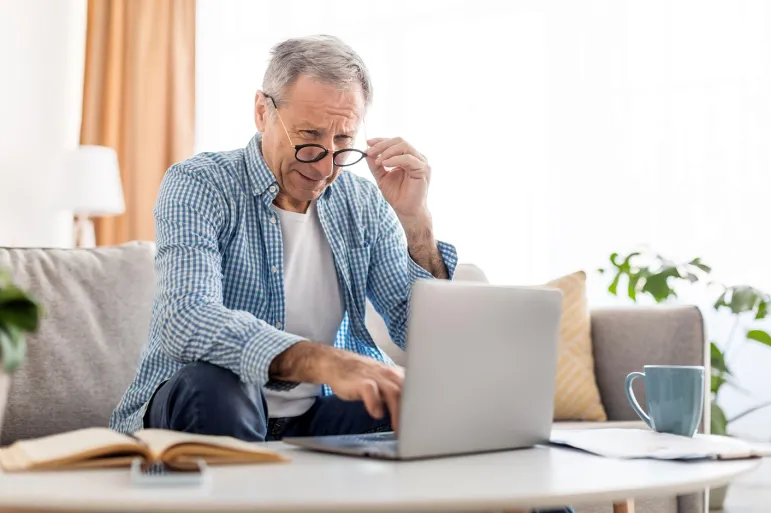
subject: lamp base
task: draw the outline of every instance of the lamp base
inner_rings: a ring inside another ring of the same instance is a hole
[[[78,215],[75,222],[74,237],[75,246],[82,248],[90,248],[95,247],[95,232],[93,222],[86,216]]]

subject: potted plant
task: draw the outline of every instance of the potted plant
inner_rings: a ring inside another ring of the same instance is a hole
[[[771,295],[754,287],[746,285],[726,286],[709,280],[706,287],[718,290],[712,306],[717,312],[727,312],[732,316],[731,328],[724,344],[717,344],[715,340],[710,340],[711,388],[711,415],[710,430],[712,434],[728,435],[730,424],[765,407],[771,406],[771,402],[764,402],[728,417],[718,403],[724,386],[734,387],[746,393],[728,364],[744,342],[758,343],[771,347],[771,334],[753,324],[767,317],[771,306]],[[677,297],[675,287],[680,284],[692,285],[705,282],[712,270],[698,258],[685,262],[677,263],[649,251],[635,252],[624,255],[614,253],[610,257],[611,268],[600,268],[599,273],[612,273],[612,280],[608,288],[610,293],[617,296],[624,293],[618,291],[623,279],[626,284],[625,295],[634,302],[646,295],[658,304]],[[721,509],[727,488],[723,487],[711,490],[710,509]]]
[[[23,362],[26,352],[26,334],[37,330],[41,312],[39,305],[33,298],[13,284],[9,275],[0,269],[0,431],[2,427],[3,416],[10,386],[10,376]]]

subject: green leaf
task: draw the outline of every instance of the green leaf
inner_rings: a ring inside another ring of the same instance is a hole
[[[698,258],[693,259],[689,264],[698,268],[703,271],[703,272],[708,274],[712,271],[711,267],[707,265],[702,263],[700,257],[696,257]]]
[[[37,303],[24,292],[14,286],[9,286],[0,290],[0,327],[14,326],[25,332],[35,331],[38,326],[41,310]]]
[[[6,285],[2,288],[0,288],[0,305],[2,305],[13,301],[22,299],[26,299],[25,294],[19,289],[14,286],[10,285]]]
[[[629,275],[628,282],[628,294],[629,298],[636,302],[637,286],[642,276],[641,274],[635,274],[633,275]]]
[[[771,346],[771,335],[763,330],[754,329],[756,330],[750,330],[747,334],[747,338],[759,342],[768,346]]]
[[[35,305],[23,305],[20,304],[11,306],[8,305],[0,306],[0,326],[14,326],[26,332],[31,332],[37,330],[39,319],[39,311]]]
[[[646,282],[641,291],[648,293],[659,303],[663,302],[671,297],[677,297],[676,291],[669,286],[669,278],[674,277],[680,278],[678,270],[674,267],[667,267],[662,270],[647,277]]]
[[[614,267],[615,267],[622,273],[628,273],[631,269],[631,260],[636,256],[641,254],[638,252],[633,252],[623,258],[623,261],[619,262],[620,253],[615,252],[610,255],[610,260]]]
[[[721,373],[732,374],[727,366],[723,353],[714,342],[710,342],[710,351],[711,367],[717,371]]]
[[[729,305],[728,304],[725,299],[729,291],[725,290],[724,291],[718,298],[715,302],[714,307],[717,310],[722,307],[726,307]]]
[[[608,288],[608,290],[613,296],[617,295],[617,289],[618,285],[621,275],[621,273],[617,273],[612,282]]]
[[[711,434],[723,435],[727,435],[727,430],[728,422],[724,412],[721,407],[719,407],[713,400],[711,407]]]
[[[719,391],[720,387],[727,381],[722,373],[714,373],[711,377],[711,392],[716,395]]]
[[[0,311],[11,308],[21,308],[33,306],[35,305],[34,301],[22,291],[14,287],[0,288]]]
[[[26,343],[24,335],[21,331],[10,329],[0,329],[0,359],[6,373],[11,373],[19,367],[23,361],[26,354]]]
[[[731,296],[731,300],[728,305],[731,309],[732,313],[736,314],[746,312],[754,311],[757,304],[763,301],[762,294],[763,293],[752,287],[742,285],[729,288],[732,292]]]
[[[769,303],[768,301],[762,301],[758,306],[756,316],[756,320],[760,320],[765,318],[767,316]]]
[[[628,271],[631,269],[631,259],[635,257],[640,255],[640,253],[638,252],[631,252],[625,259],[622,265],[622,269]]]

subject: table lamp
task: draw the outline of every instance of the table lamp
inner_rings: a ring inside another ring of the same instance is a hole
[[[76,149],[66,152],[62,157],[59,180],[61,187],[56,193],[63,207],[73,212],[76,217],[74,238],[76,247],[95,247],[95,237],[94,228],[91,217],[103,217],[122,214],[125,210],[118,160],[115,150],[108,147],[92,145],[81,145]]]

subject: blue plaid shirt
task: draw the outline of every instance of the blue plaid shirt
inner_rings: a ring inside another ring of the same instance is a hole
[[[229,369],[246,382],[279,389],[291,388],[295,384],[271,381],[268,372],[271,360],[302,338],[281,330],[285,321],[282,238],[279,221],[270,207],[278,191],[278,183],[262,157],[258,133],[243,150],[200,154],[171,167],[163,178],[154,212],[156,223],[156,287],[148,345],[144,348],[136,376],[110,418],[110,427],[127,434],[142,429],[145,410],[155,390],[188,363],[201,360]],[[411,284],[418,279],[433,277],[409,258],[404,232],[393,210],[372,182],[343,171],[317,202],[319,217],[333,254],[346,311],[334,345],[388,363],[393,363],[376,345],[365,327],[365,301],[368,297],[387,324],[392,341],[404,348]],[[458,262],[454,247],[440,242],[438,246],[451,278]],[[332,393],[325,385],[322,393]]]

